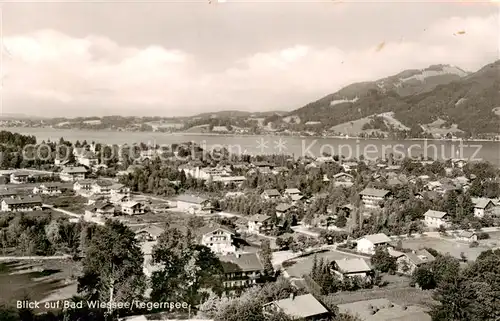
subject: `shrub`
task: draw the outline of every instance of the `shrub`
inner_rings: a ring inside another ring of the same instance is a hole
[[[478,240],[482,240],[489,239],[490,237],[490,235],[488,233],[484,232],[481,232],[477,233],[477,238]]]

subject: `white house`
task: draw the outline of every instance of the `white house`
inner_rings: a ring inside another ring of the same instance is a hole
[[[480,218],[485,216],[485,214],[490,214],[493,210],[495,207],[495,205],[491,199],[485,198],[473,198],[472,200],[474,204],[474,216]]]
[[[34,197],[16,198],[7,198],[2,200],[1,205],[1,210],[7,212],[17,212],[32,211],[42,207],[42,199],[38,196],[32,196]]]
[[[367,235],[357,241],[357,251],[361,253],[373,255],[374,254],[377,247],[384,246],[388,245],[388,244],[391,240],[388,236],[383,233],[378,233],[380,234]]]
[[[428,227],[437,228],[441,226],[448,227],[450,226],[449,219],[449,215],[445,212],[432,210],[428,210],[424,215],[424,221],[425,223]]]
[[[84,152],[77,156],[77,162],[82,165],[89,167],[92,167],[98,165],[98,159],[94,152],[90,151],[84,151]]]
[[[422,248],[421,250],[404,253],[397,258],[397,272],[405,274],[412,275],[415,270],[419,267],[423,265],[434,261],[435,257],[426,250]]]
[[[28,182],[28,179],[30,175],[28,172],[20,171],[19,171],[12,173],[10,176],[10,182],[14,184],[23,184]]]
[[[133,201],[127,201],[129,202],[122,203],[121,206],[121,212],[127,215],[129,215],[144,214],[145,210],[143,204],[139,202]]]
[[[267,189],[269,190],[265,190],[261,195],[261,198],[264,200],[273,200],[277,199],[281,197],[281,195],[278,190],[274,189]]]
[[[74,181],[81,180],[85,179],[85,178],[87,171],[84,167],[65,167],[60,173],[60,179],[63,181]]]
[[[367,261],[361,258],[354,258],[350,259],[344,258],[332,262],[332,269],[335,274],[342,280],[349,278],[359,277],[361,279],[365,281],[371,281],[372,275],[373,270]]]
[[[382,202],[389,197],[390,193],[390,191],[384,189],[366,188],[364,190],[359,193],[361,199],[363,203],[366,208],[380,208],[380,203]]]
[[[34,194],[55,195],[58,195],[62,193],[62,189],[60,184],[56,182],[46,182],[48,183],[43,183],[39,186],[34,188],[33,191]]]
[[[356,162],[346,162],[341,165],[345,172],[354,171],[356,171],[358,166],[358,163]]]
[[[205,246],[209,247],[214,253],[226,255],[227,254],[236,253],[236,248],[234,244],[234,236],[235,232],[226,227],[218,226],[207,226],[200,229],[197,233],[200,237],[200,243]]]
[[[212,208],[210,200],[201,197],[190,195],[181,195],[177,197],[177,209],[188,212],[192,214],[203,213],[210,213],[212,210]]]
[[[272,223],[271,222],[271,217],[266,215],[259,214],[255,214],[248,219],[248,232],[251,233],[255,233],[257,234],[271,231],[274,227]]]
[[[85,179],[81,180],[77,180],[73,185],[73,189],[77,194],[84,195],[90,195],[92,191],[92,186],[94,182],[93,180],[88,179]]]
[[[111,194],[111,189],[112,183],[108,181],[102,180],[97,180],[92,184],[91,193],[95,195],[103,195],[107,196]]]
[[[471,231],[462,231],[457,237],[458,240],[471,243],[477,241],[478,239],[477,235],[475,232]]]

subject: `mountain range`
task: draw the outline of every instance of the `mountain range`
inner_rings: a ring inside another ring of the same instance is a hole
[[[392,76],[375,81],[352,84],[309,104],[291,112],[282,119],[289,123],[292,118],[296,128],[307,127],[309,123],[318,128],[343,134],[341,129],[348,131],[350,124],[356,127],[354,122],[358,121],[359,128],[350,128],[356,130],[375,130],[400,129],[417,131],[429,131],[434,127],[444,132],[460,132],[470,136],[491,133],[500,133],[500,59],[472,73],[450,65],[434,65],[422,70],[407,70]]]

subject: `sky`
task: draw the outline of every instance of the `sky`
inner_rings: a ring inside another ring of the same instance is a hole
[[[243,110],[248,111],[293,110],[354,82],[374,80],[392,75],[406,69],[419,69],[435,64],[451,64],[468,71],[475,71],[499,58],[500,36],[499,3],[488,2],[438,1],[270,1],[215,0],[209,1],[123,1],[51,2],[19,0],[0,4],[2,35],[1,73],[2,77],[1,112],[53,117],[93,116],[97,115],[180,116],[219,110]]]

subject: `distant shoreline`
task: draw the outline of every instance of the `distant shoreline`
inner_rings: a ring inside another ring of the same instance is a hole
[[[134,131],[110,129],[83,129],[65,128],[43,127],[19,127],[13,126],[11,127],[2,127],[1,130],[7,130],[15,128],[18,129],[47,129],[57,131],[78,131],[82,132],[86,131],[101,132],[112,132],[119,133],[117,132],[130,133],[150,133],[174,136],[206,136],[237,137],[291,137],[318,139],[331,139],[354,140],[378,140],[382,141],[387,140],[418,141],[432,141],[455,142],[500,142],[500,140],[492,139],[458,139],[436,138],[409,138],[399,139],[387,137],[388,138],[366,137],[353,136],[331,135],[292,135],[268,133],[256,134],[217,133],[189,132],[171,132],[149,131]]]

